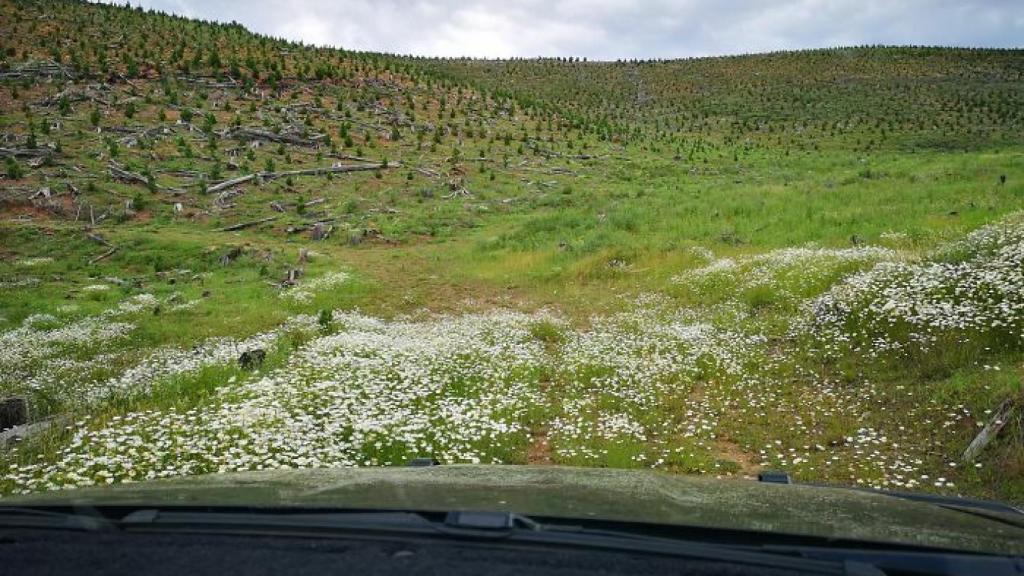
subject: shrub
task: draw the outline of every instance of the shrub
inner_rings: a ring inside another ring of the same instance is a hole
[[[6,175],[8,179],[16,180],[22,178],[24,175],[24,170],[20,164],[13,158],[8,158],[6,161],[5,171],[6,169]]]

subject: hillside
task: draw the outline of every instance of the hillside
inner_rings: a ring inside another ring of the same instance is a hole
[[[1024,502],[1024,452],[1020,414],[1024,360],[1024,50],[867,47],[672,61],[592,62],[556,59],[489,61],[411,57],[312,47],[253,34],[240,26],[201,22],[147,11],[80,2],[0,0],[0,157],[0,397],[27,397],[31,420],[59,423],[0,453],[0,492],[15,492],[239,469],[395,464],[424,453],[444,460],[657,468],[673,472],[748,477],[763,469],[784,469],[800,480],[972,495]],[[962,459],[963,450],[1003,407],[1015,417],[977,458]]]
[[[556,112],[607,139],[631,140],[686,154],[691,161],[693,148],[703,142],[727,152],[766,148],[782,152],[808,149],[841,148],[868,152],[887,149],[941,149],[960,150],[1020,144],[1020,125],[1023,120],[1021,50],[874,47],[829,49],[744,56],[680,60],[597,63],[574,60],[524,60],[502,61],[454,60],[419,62],[423,67],[440,76],[495,93],[508,95]]]

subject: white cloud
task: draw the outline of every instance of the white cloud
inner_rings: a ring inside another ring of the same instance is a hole
[[[858,44],[915,44],[1017,47],[1024,45],[1024,1],[1010,0],[519,0],[348,0],[334,2],[311,0],[270,1],[186,0],[141,0],[141,5],[199,18],[241,22],[254,31],[317,44],[330,44],[352,49],[445,56],[585,56],[595,59],[677,57]]]

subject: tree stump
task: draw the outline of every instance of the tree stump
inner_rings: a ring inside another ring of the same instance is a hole
[[[254,349],[243,352],[240,356],[238,360],[240,367],[246,370],[252,370],[261,367],[266,356],[266,352],[261,349]]]
[[[26,398],[22,397],[11,397],[0,400],[0,431],[28,423],[28,403]]]
[[[221,266],[226,266],[230,264],[235,260],[242,255],[243,251],[241,247],[236,247],[231,248],[228,252],[221,256],[220,260]]]
[[[311,234],[311,240],[318,241],[325,240],[329,236],[333,229],[333,227],[322,222],[318,222],[313,227]]]

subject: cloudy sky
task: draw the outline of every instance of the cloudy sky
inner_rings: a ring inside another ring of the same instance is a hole
[[[860,44],[916,44],[1003,47],[1024,47],[1024,0],[283,0],[131,0],[132,4],[208,20],[237,21],[254,31],[309,43],[333,45],[353,49],[424,55],[493,57],[530,56],[585,56],[591,59],[644,58],[698,56]]]

